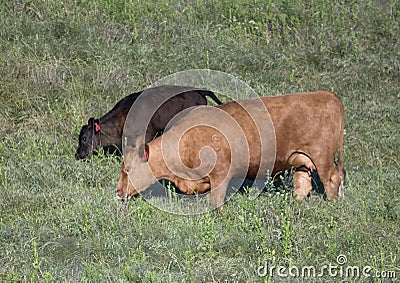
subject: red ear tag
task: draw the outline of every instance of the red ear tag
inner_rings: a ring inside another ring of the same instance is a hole
[[[95,131],[97,132],[101,131],[99,130],[101,129],[99,124],[97,123],[95,123]]]
[[[149,155],[147,151],[145,149],[144,151],[144,160],[146,160],[147,161],[149,157]]]

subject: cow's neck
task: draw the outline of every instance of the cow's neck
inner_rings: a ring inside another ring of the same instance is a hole
[[[110,111],[100,118],[99,117],[101,130],[100,136],[101,142],[101,146],[105,146],[116,145],[121,148],[122,146],[122,135],[125,122],[127,116],[133,103],[142,92],[136,92],[138,93],[133,93],[126,97],[120,100]]]
[[[172,181],[174,180],[175,176],[168,168],[164,160],[161,148],[161,138],[157,138],[148,144],[149,148],[149,157],[148,162],[151,170],[153,174],[156,178],[158,180],[162,179],[166,179]]]
[[[120,146],[122,142],[121,140],[122,138],[123,125],[124,124],[120,125],[119,121],[115,121],[115,119],[112,119],[108,117],[108,118],[104,119],[100,118],[99,120],[100,128],[100,134],[101,144],[102,146],[106,146],[115,145]]]

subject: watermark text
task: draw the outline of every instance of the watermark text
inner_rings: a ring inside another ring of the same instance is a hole
[[[396,279],[396,271],[379,271],[375,270],[369,265],[362,266],[354,265],[347,265],[347,256],[340,254],[336,259],[336,263],[330,263],[319,266],[307,265],[300,266],[294,265],[290,266],[278,265],[272,265],[267,262],[257,268],[257,275],[263,277],[267,276],[272,278],[275,277],[286,278],[290,277],[297,278],[316,278],[320,277],[349,278],[367,278],[371,277],[384,279],[387,278]]]

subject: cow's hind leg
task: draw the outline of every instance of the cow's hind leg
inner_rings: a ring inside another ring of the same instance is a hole
[[[339,159],[338,164],[336,168],[337,172],[338,171],[340,178],[341,181],[340,182],[338,194],[339,197],[343,198],[344,196],[344,183],[346,175],[345,169],[344,169],[342,160],[340,155]]]
[[[341,190],[342,179],[338,171],[334,168],[333,164],[328,168],[322,168],[318,167],[318,173],[321,180],[324,186],[325,191],[327,199],[332,200],[337,198],[341,195],[340,188]]]
[[[312,189],[311,176],[311,172],[316,169],[314,164],[310,158],[306,155],[300,152],[296,152],[291,155],[289,159],[289,164],[295,168],[294,179],[294,191],[293,193],[297,200],[304,200],[311,191]]]

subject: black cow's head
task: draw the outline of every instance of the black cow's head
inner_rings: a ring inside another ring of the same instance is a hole
[[[90,155],[99,149],[100,145],[100,125],[98,119],[90,118],[87,125],[83,126],[80,132],[79,139],[79,145],[75,156],[77,160],[78,159],[82,159]]]

